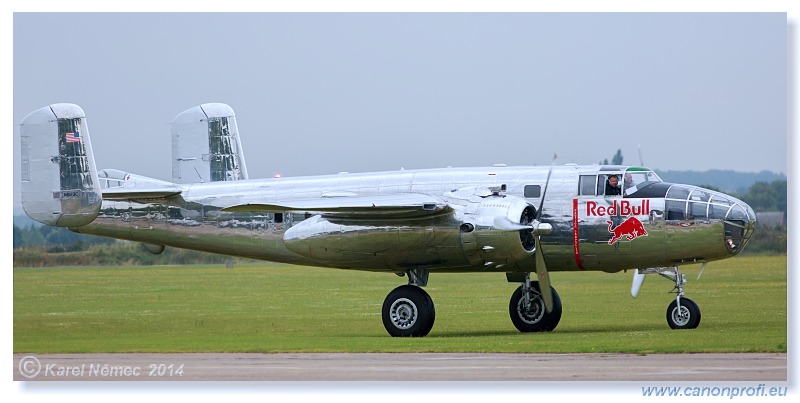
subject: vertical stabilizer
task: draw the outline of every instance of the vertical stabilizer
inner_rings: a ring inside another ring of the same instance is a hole
[[[88,127],[84,112],[79,106],[72,104],[54,104],[35,111],[25,117],[20,127],[21,147],[22,204],[26,214],[36,221],[50,225],[75,227],[85,225],[93,221],[98,214],[102,201],[90,140]]]
[[[230,106],[220,103],[206,103],[187,110],[176,116],[172,123],[172,145],[173,171],[172,178],[174,183],[188,183],[243,180],[248,178],[244,156],[234,112]]]

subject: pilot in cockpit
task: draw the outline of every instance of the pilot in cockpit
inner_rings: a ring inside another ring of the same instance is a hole
[[[633,178],[631,174],[629,173],[625,173],[624,180],[624,184],[626,188],[633,186]]]
[[[636,184],[634,184],[634,179],[632,175],[631,174],[626,172],[624,176],[624,195],[629,195],[637,191],[638,190]]]
[[[621,190],[618,183],[618,177],[615,175],[609,175],[607,180],[605,192],[605,196],[619,195],[621,194]]]

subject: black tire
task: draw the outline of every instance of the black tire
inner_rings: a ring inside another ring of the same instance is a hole
[[[667,310],[666,315],[667,321],[671,329],[693,329],[698,327],[701,317],[701,313],[697,304],[692,300],[688,298],[680,298],[680,311],[678,308],[678,304],[677,299],[672,301]]]
[[[433,326],[435,319],[435,309],[432,299],[422,288],[411,285],[403,285],[391,291],[383,303],[382,312],[383,324],[390,335],[394,337],[424,337],[429,333]]]
[[[546,312],[544,301],[539,293],[540,288],[538,282],[532,282],[531,285],[536,291],[532,296],[531,309],[526,312],[524,310],[522,286],[518,287],[512,295],[509,305],[509,311],[510,317],[515,327],[521,332],[534,332],[551,331],[555,329],[561,319],[562,311],[562,306],[560,298],[555,289],[551,287],[553,298],[553,310],[549,313]]]

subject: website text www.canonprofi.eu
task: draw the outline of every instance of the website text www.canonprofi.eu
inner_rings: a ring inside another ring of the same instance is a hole
[[[786,397],[788,394],[788,386],[770,386],[763,383],[749,386],[648,386],[642,386],[642,396],[647,397],[727,397],[731,399],[738,397]]]

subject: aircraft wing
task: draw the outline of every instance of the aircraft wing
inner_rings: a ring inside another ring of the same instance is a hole
[[[443,212],[450,211],[451,207],[441,199],[433,196],[413,193],[401,194],[319,198],[269,203],[251,203],[233,206],[221,210],[228,212],[301,212],[331,216],[362,218],[385,218],[435,215]]]

